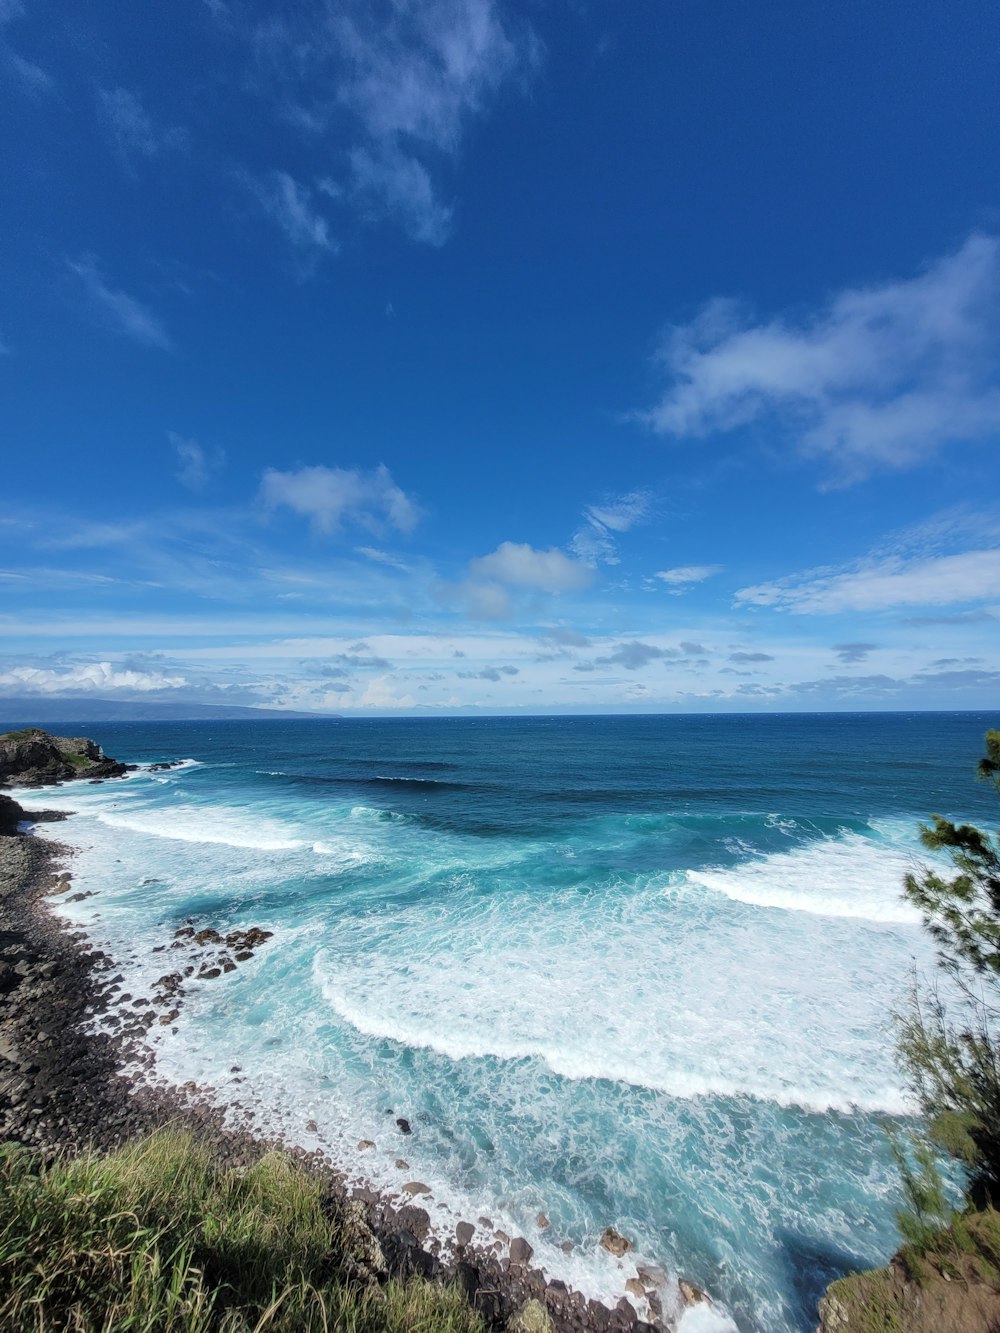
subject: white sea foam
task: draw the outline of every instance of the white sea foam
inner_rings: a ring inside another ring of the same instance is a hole
[[[836,838],[820,838],[789,851],[751,858],[731,868],[713,868],[687,872],[691,881],[740,902],[756,906],[835,917],[850,917],[885,923],[919,923],[919,914],[901,898],[903,876],[916,864],[915,849],[878,841],[849,831]]]
[[[297,849],[304,844],[301,838],[291,837],[280,822],[248,812],[244,813],[222,807],[186,806],[169,809],[160,808],[122,813],[103,809],[98,815],[99,821],[111,827],[137,832],[153,837],[192,843],[222,844],[231,847],[269,851]]]

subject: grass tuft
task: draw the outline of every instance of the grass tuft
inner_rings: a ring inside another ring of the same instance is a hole
[[[166,1129],[106,1156],[88,1155],[42,1168],[24,1148],[0,1146],[0,1327],[7,1333],[334,1333],[481,1333],[481,1323],[457,1291],[424,1281],[361,1285],[344,1280],[345,1265],[358,1242],[353,1221],[324,1196],[323,1185],[276,1152],[243,1170],[222,1168],[190,1133]]]

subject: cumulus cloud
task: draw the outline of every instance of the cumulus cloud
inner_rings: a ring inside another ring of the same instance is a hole
[[[144,108],[138,95],[127,88],[98,89],[98,102],[100,117],[116,149],[126,163],[130,163],[137,157],[154,158],[166,151],[183,148],[188,140],[185,131],[178,127],[158,127]]]
[[[538,550],[525,543],[508,542],[502,543],[494,552],[470,561],[470,573],[472,577],[505,585],[532,588],[552,593],[578,590],[588,585],[592,578],[592,571],[556,548]]]
[[[942,606],[972,602],[1000,597],[1000,548],[921,558],[887,557],[842,570],[819,569],[785,579],[740,589],[736,594],[737,607],[770,607],[805,614],[836,614],[844,612],[882,611],[907,606]]]
[[[78,261],[66,261],[68,267],[80,281],[94,314],[108,327],[146,345],[171,350],[171,342],[163,324],[153,312],[129,294],[113,287],[106,281],[93,257],[86,256]]]
[[[224,464],[225,456],[223,450],[206,451],[196,440],[183,437],[173,432],[168,432],[168,438],[177,455],[178,467],[175,475],[182,485],[194,491],[199,491],[205,488],[213,475]]]
[[[186,677],[169,675],[155,671],[146,672],[114,667],[111,662],[104,661],[57,668],[19,667],[0,673],[0,689],[13,690],[26,694],[59,695],[66,693],[102,693],[110,691],[141,693],[179,689],[189,685]]]
[[[830,459],[840,480],[851,481],[880,468],[902,468],[922,461],[947,444],[988,439],[1000,426],[1000,385],[995,354],[1000,323],[1000,242],[994,237],[974,233],[956,253],[937,260],[916,277],[865,288],[845,289],[809,317],[753,323],[730,301],[714,300],[690,323],[670,329],[659,356],[670,383],[657,405],[639,416],[656,432],[680,438],[702,437],[767,420],[785,430],[803,454]]]
[[[419,520],[419,507],[396,484],[385,466],[381,465],[372,471],[365,471],[315,466],[284,472],[273,469],[265,470],[260,489],[260,499],[267,508],[286,507],[308,518],[319,532],[331,534],[348,521],[378,533],[388,527],[404,532],[410,532]]]

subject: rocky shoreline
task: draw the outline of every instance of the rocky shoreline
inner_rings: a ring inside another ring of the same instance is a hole
[[[171,1024],[177,1016],[187,977],[211,978],[232,970],[268,942],[267,931],[224,932],[211,927],[185,926],[161,946],[166,968],[151,997],[133,997],[122,990],[123,979],[111,957],[90,945],[85,933],[63,924],[44,904],[47,896],[72,890],[71,848],[24,831],[0,836],[0,1138],[20,1142],[44,1159],[85,1148],[111,1149],[160,1125],[181,1122],[196,1129],[226,1165],[243,1165],[271,1147],[280,1147],[308,1169],[322,1174],[329,1191],[350,1211],[358,1232],[359,1274],[371,1281],[412,1274],[458,1283],[489,1329],[511,1328],[519,1333],[657,1333],[674,1328],[687,1306],[709,1302],[694,1284],[672,1282],[658,1268],[642,1268],[625,1284],[629,1294],[612,1310],[532,1266],[532,1248],[527,1240],[461,1221],[450,1238],[433,1234],[429,1213],[416,1202],[427,1187],[413,1180],[392,1196],[352,1182],[323,1155],[226,1126],[224,1114],[211,1100],[211,1089],[161,1087],[125,1072],[128,1066],[152,1070],[153,1057],[142,1037],[156,1023]],[[624,1255],[630,1243],[610,1227],[601,1241],[612,1254]],[[32,822],[59,815],[18,812]],[[104,1031],[93,1020],[103,1015]]]

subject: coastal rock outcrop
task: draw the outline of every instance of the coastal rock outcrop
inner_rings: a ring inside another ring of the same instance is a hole
[[[22,807],[12,798],[0,793],[0,836],[11,836],[16,834],[18,823],[27,817]]]
[[[54,736],[38,727],[0,734],[0,786],[39,786],[81,778],[94,779],[123,776],[130,767],[105,755],[100,745],[88,738],[71,738]]]

